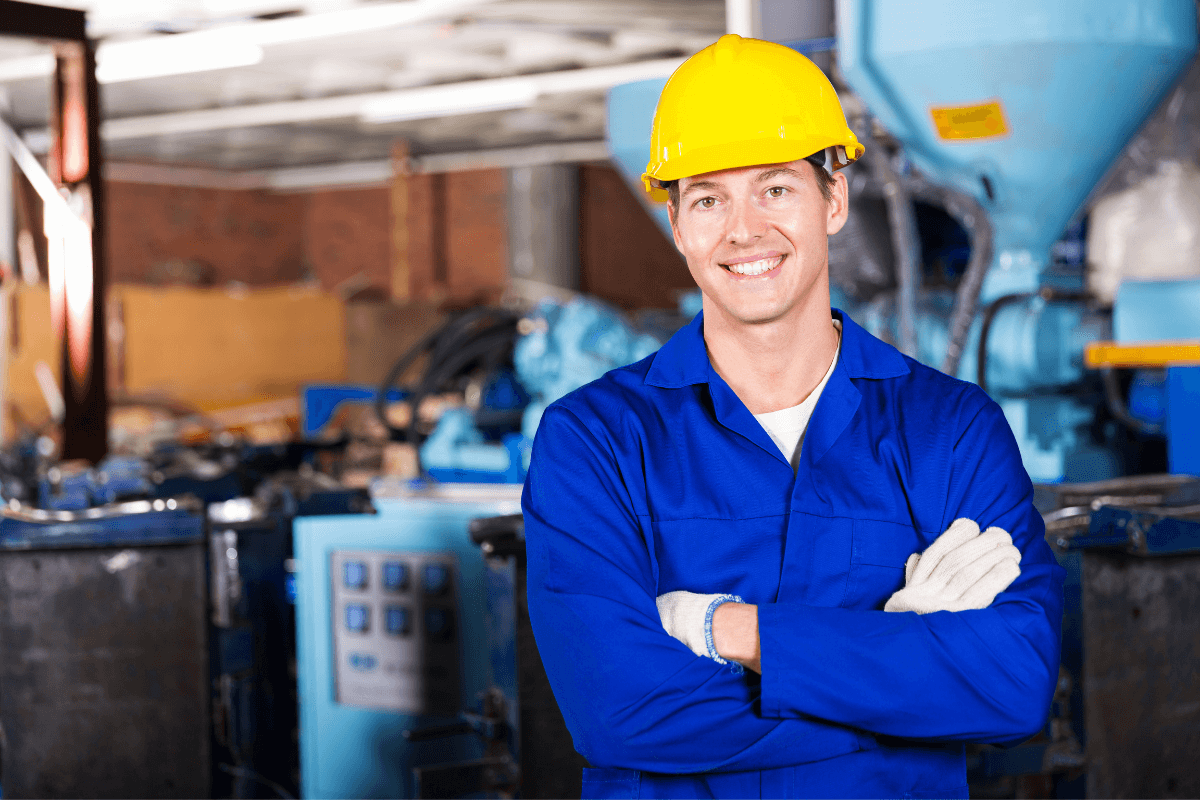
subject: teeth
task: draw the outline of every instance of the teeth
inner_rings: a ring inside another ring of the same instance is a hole
[[[728,269],[736,274],[747,275],[757,275],[762,274],[772,269],[782,261],[782,256],[728,265]]]

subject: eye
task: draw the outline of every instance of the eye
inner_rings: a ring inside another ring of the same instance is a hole
[[[786,187],[780,186],[774,186],[767,189],[767,195],[773,198],[781,198],[788,191]]]
[[[713,207],[716,202],[716,198],[709,196],[697,200],[695,205],[701,208],[708,209]]]

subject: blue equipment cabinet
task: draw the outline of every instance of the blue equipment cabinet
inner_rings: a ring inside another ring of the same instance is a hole
[[[519,512],[520,485],[406,485],[380,481],[371,494],[378,514],[302,518],[295,521],[297,656],[300,725],[301,791],[305,798],[372,798],[416,796],[413,767],[481,759],[484,749],[477,735],[456,732],[460,710],[474,706],[491,683],[485,622],[485,568],[480,552],[466,532],[471,519]],[[409,742],[404,733],[446,725],[447,736]]]

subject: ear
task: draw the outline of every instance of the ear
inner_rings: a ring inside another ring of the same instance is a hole
[[[848,185],[846,177],[840,170],[832,174],[833,183],[830,187],[831,197],[827,204],[827,235],[833,235],[842,229],[848,217]]]

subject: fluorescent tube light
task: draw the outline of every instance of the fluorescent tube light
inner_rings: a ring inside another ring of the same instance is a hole
[[[112,83],[254,65],[262,61],[264,54],[262,47],[254,43],[232,41],[222,37],[192,38],[185,42],[178,41],[179,37],[171,37],[126,43],[120,46],[102,47],[97,54],[96,77],[100,83]]]
[[[101,43],[97,50],[97,77],[102,84],[252,65],[263,61],[262,47],[372,31],[412,24],[455,14],[467,8],[485,4],[495,0],[407,0],[338,11],[303,15],[275,20],[240,23],[193,32]],[[47,54],[0,61],[0,83],[53,75],[54,56]]]
[[[0,83],[14,82],[23,80],[47,77],[53,74],[55,67],[55,56],[51,53],[45,53],[36,55],[7,59],[0,62]]]
[[[534,81],[524,78],[510,78],[449,84],[398,91],[385,98],[365,102],[360,109],[360,118],[367,123],[380,123],[528,107],[536,101],[539,91]]]
[[[493,0],[408,0],[404,2],[380,4],[338,11],[302,15],[263,22],[238,25],[211,31],[249,40],[264,45],[281,44],[378,30],[421,22],[434,18],[451,16],[466,8],[482,5]]]
[[[628,63],[609,67],[580,69],[510,78],[476,81],[419,88],[196,110],[104,120],[101,125],[101,136],[107,141],[162,137],[216,130],[302,123],[330,119],[365,117],[369,110],[377,120],[405,118],[399,114],[415,114],[419,103],[421,114],[427,117],[489,110],[480,99],[493,92],[508,103],[508,108],[528,106],[541,95],[582,91],[602,91],[618,84],[657,77],[666,77],[683,62],[683,58]],[[447,105],[430,111],[430,93],[436,99],[447,99]],[[536,94],[530,99],[525,80],[532,84]],[[492,99],[490,109],[497,108]],[[508,85],[516,82],[518,89]]]
[[[378,123],[529,107],[542,95],[590,91],[602,91],[623,83],[670,75],[683,59],[665,59],[604,67],[570,70],[526,76],[475,81],[395,91],[385,96],[363,102],[359,118],[366,123]]]

